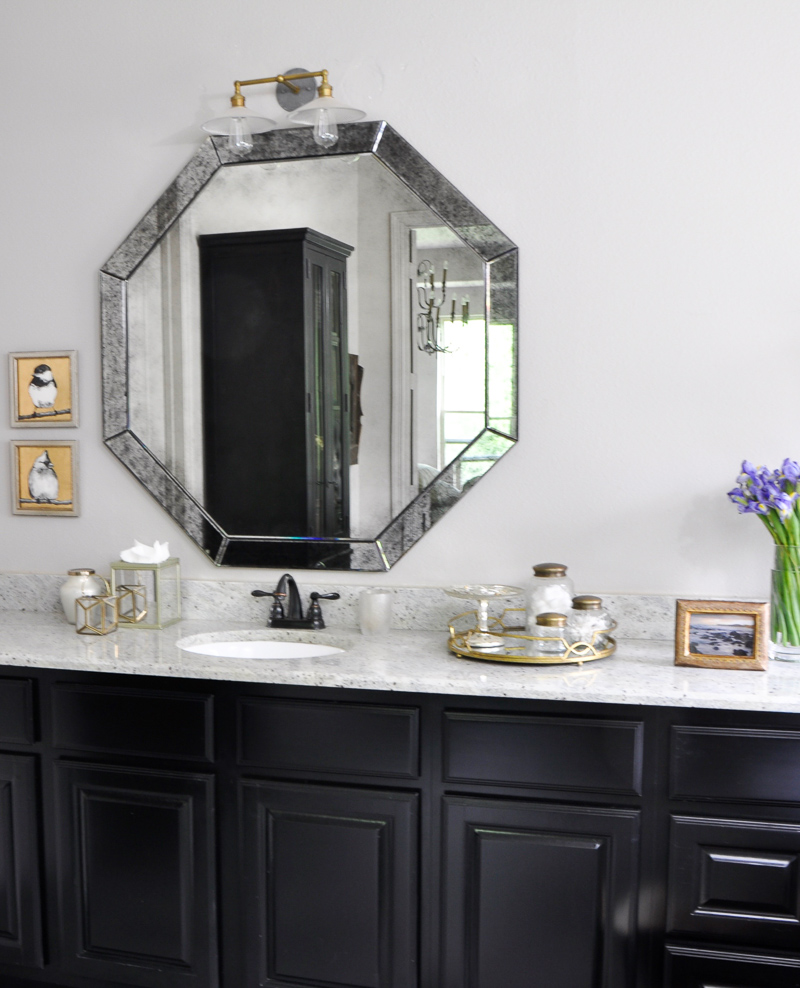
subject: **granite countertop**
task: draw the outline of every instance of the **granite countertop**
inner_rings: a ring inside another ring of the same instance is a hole
[[[615,655],[581,666],[524,666],[468,660],[452,655],[446,647],[446,631],[395,631],[384,637],[364,637],[352,629],[331,629],[320,632],[274,631],[252,623],[188,620],[161,631],[122,630],[105,637],[79,636],[60,614],[0,611],[0,665],[315,686],[444,694],[748,710],[800,712],[800,663],[771,662],[768,672],[732,671],[675,667],[672,641],[620,640]],[[175,642],[191,636],[197,641],[259,638],[316,641],[344,648],[344,653],[316,658],[257,660],[227,659],[190,653],[178,648]]]

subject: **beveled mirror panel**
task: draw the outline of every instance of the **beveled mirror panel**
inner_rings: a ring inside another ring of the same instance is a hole
[[[514,245],[385,123],[345,125],[334,152],[318,149],[306,128],[269,132],[247,156],[230,156],[223,139],[209,139],[103,268],[102,275],[104,438],[109,447],[217,564],[385,571],[507,451],[516,439],[517,252]]]

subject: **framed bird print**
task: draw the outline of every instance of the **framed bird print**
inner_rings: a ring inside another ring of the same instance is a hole
[[[78,423],[77,392],[77,350],[66,351],[14,352],[9,354],[9,365],[12,427],[76,427]]]
[[[51,515],[74,516],[79,515],[77,489],[78,447],[77,441],[50,440],[39,443],[11,440],[12,469],[12,510],[14,514],[27,515]]]

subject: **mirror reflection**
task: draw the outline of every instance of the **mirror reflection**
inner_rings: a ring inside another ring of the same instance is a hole
[[[509,447],[515,409],[515,326],[493,318],[487,331],[487,280],[484,259],[373,154],[348,154],[335,157],[244,163],[218,169],[127,281],[129,428],[228,535],[374,539],[451,463],[454,468],[434,485],[430,508],[433,522]]]

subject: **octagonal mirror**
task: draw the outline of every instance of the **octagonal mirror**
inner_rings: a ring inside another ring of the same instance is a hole
[[[479,480],[516,441],[517,251],[513,244],[389,126],[382,122],[344,125],[334,150],[319,149],[306,128],[274,131],[259,137],[251,153],[233,156],[221,138],[209,139],[102,268],[104,442],[217,565],[386,571]]]

